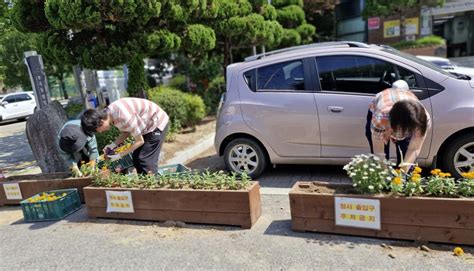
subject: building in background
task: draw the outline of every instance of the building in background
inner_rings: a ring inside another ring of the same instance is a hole
[[[371,17],[366,20],[361,16],[365,5],[365,0],[341,0],[336,7],[336,40],[349,40],[367,42],[373,44],[389,44],[405,40],[414,40],[424,36],[435,35],[442,37],[446,40],[447,46],[447,56],[452,57],[474,55],[474,1],[451,0],[447,0],[443,6],[432,8],[411,9],[401,17],[396,15],[389,16]],[[404,30],[401,26],[403,22],[405,26]]]

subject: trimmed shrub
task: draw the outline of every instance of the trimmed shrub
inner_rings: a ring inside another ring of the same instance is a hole
[[[213,114],[217,112],[217,108],[219,104],[221,96],[225,91],[226,86],[225,84],[225,80],[223,76],[219,76],[212,80],[208,88],[203,94],[204,104],[205,102],[206,108],[206,112],[209,114]]]
[[[198,95],[186,94],[176,89],[162,86],[148,90],[148,98],[162,107],[168,114],[172,123],[169,128],[174,127],[177,129],[187,126],[192,126],[198,123],[205,115],[205,106],[203,100]]]
[[[78,119],[80,114],[81,114],[84,109],[84,105],[82,104],[70,103],[64,108],[70,120],[71,119]]]
[[[103,148],[107,145],[114,141],[120,134],[120,132],[116,127],[112,127],[109,131],[101,133],[96,133],[96,138],[99,152],[102,152]]]
[[[403,41],[392,44],[391,46],[395,48],[400,50],[404,49],[413,48],[427,47],[431,46],[444,45],[446,41],[442,38],[438,36],[427,36],[422,38],[421,38],[414,41]]]
[[[181,74],[177,74],[170,79],[169,83],[169,87],[183,91],[187,91],[187,85],[186,76]]]
[[[186,121],[185,125],[188,126],[194,126],[205,117],[206,113],[206,107],[202,98],[196,95],[188,94],[184,94],[184,99],[186,106],[187,115],[186,116]]]

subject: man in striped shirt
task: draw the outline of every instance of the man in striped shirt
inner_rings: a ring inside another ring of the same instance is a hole
[[[158,164],[160,151],[167,131],[169,118],[166,112],[156,104],[146,99],[134,98],[122,98],[110,104],[110,105],[103,110],[93,109],[86,110],[83,114],[81,120],[82,126],[85,130],[93,132],[101,132],[108,131],[113,126],[117,127],[121,132],[118,138],[112,143],[106,146],[105,149],[113,149],[125,141],[131,135],[134,139],[134,143],[131,148],[119,154],[111,155],[108,157],[113,160],[118,160],[123,156],[133,152],[133,163],[139,174],[158,173]]]
[[[369,109],[367,117],[366,134],[372,154],[373,153],[381,158],[389,158],[389,144],[391,140],[395,143],[397,150],[397,164],[399,166],[402,158],[400,152],[401,150],[405,164],[413,164],[418,156],[426,136],[426,132],[430,127],[430,116],[424,107],[415,95],[410,91],[407,83],[401,79],[393,83],[392,88],[387,89],[377,94],[374,99],[369,105]],[[406,173],[410,167],[404,166]]]

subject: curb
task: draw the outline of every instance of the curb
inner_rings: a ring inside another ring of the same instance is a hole
[[[176,164],[184,164],[189,160],[202,153],[212,147],[214,143],[215,132],[212,132],[202,139],[198,141],[195,145],[187,149],[177,152],[171,159],[167,160],[165,165]]]

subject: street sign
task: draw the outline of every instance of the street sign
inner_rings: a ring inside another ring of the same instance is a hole
[[[373,17],[368,19],[368,30],[375,30],[380,28],[380,18],[378,17]]]
[[[345,226],[361,228],[365,228],[379,230],[381,229],[380,204],[379,200],[364,199],[358,198],[339,197],[335,197],[335,215],[336,225],[341,226]]]
[[[29,51],[24,53],[25,59],[24,57],[24,62],[27,66],[34,93],[35,93],[36,103],[39,109],[44,108],[51,101],[50,97],[48,84],[46,75],[44,71],[44,67],[41,55],[39,55],[34,51]]]

